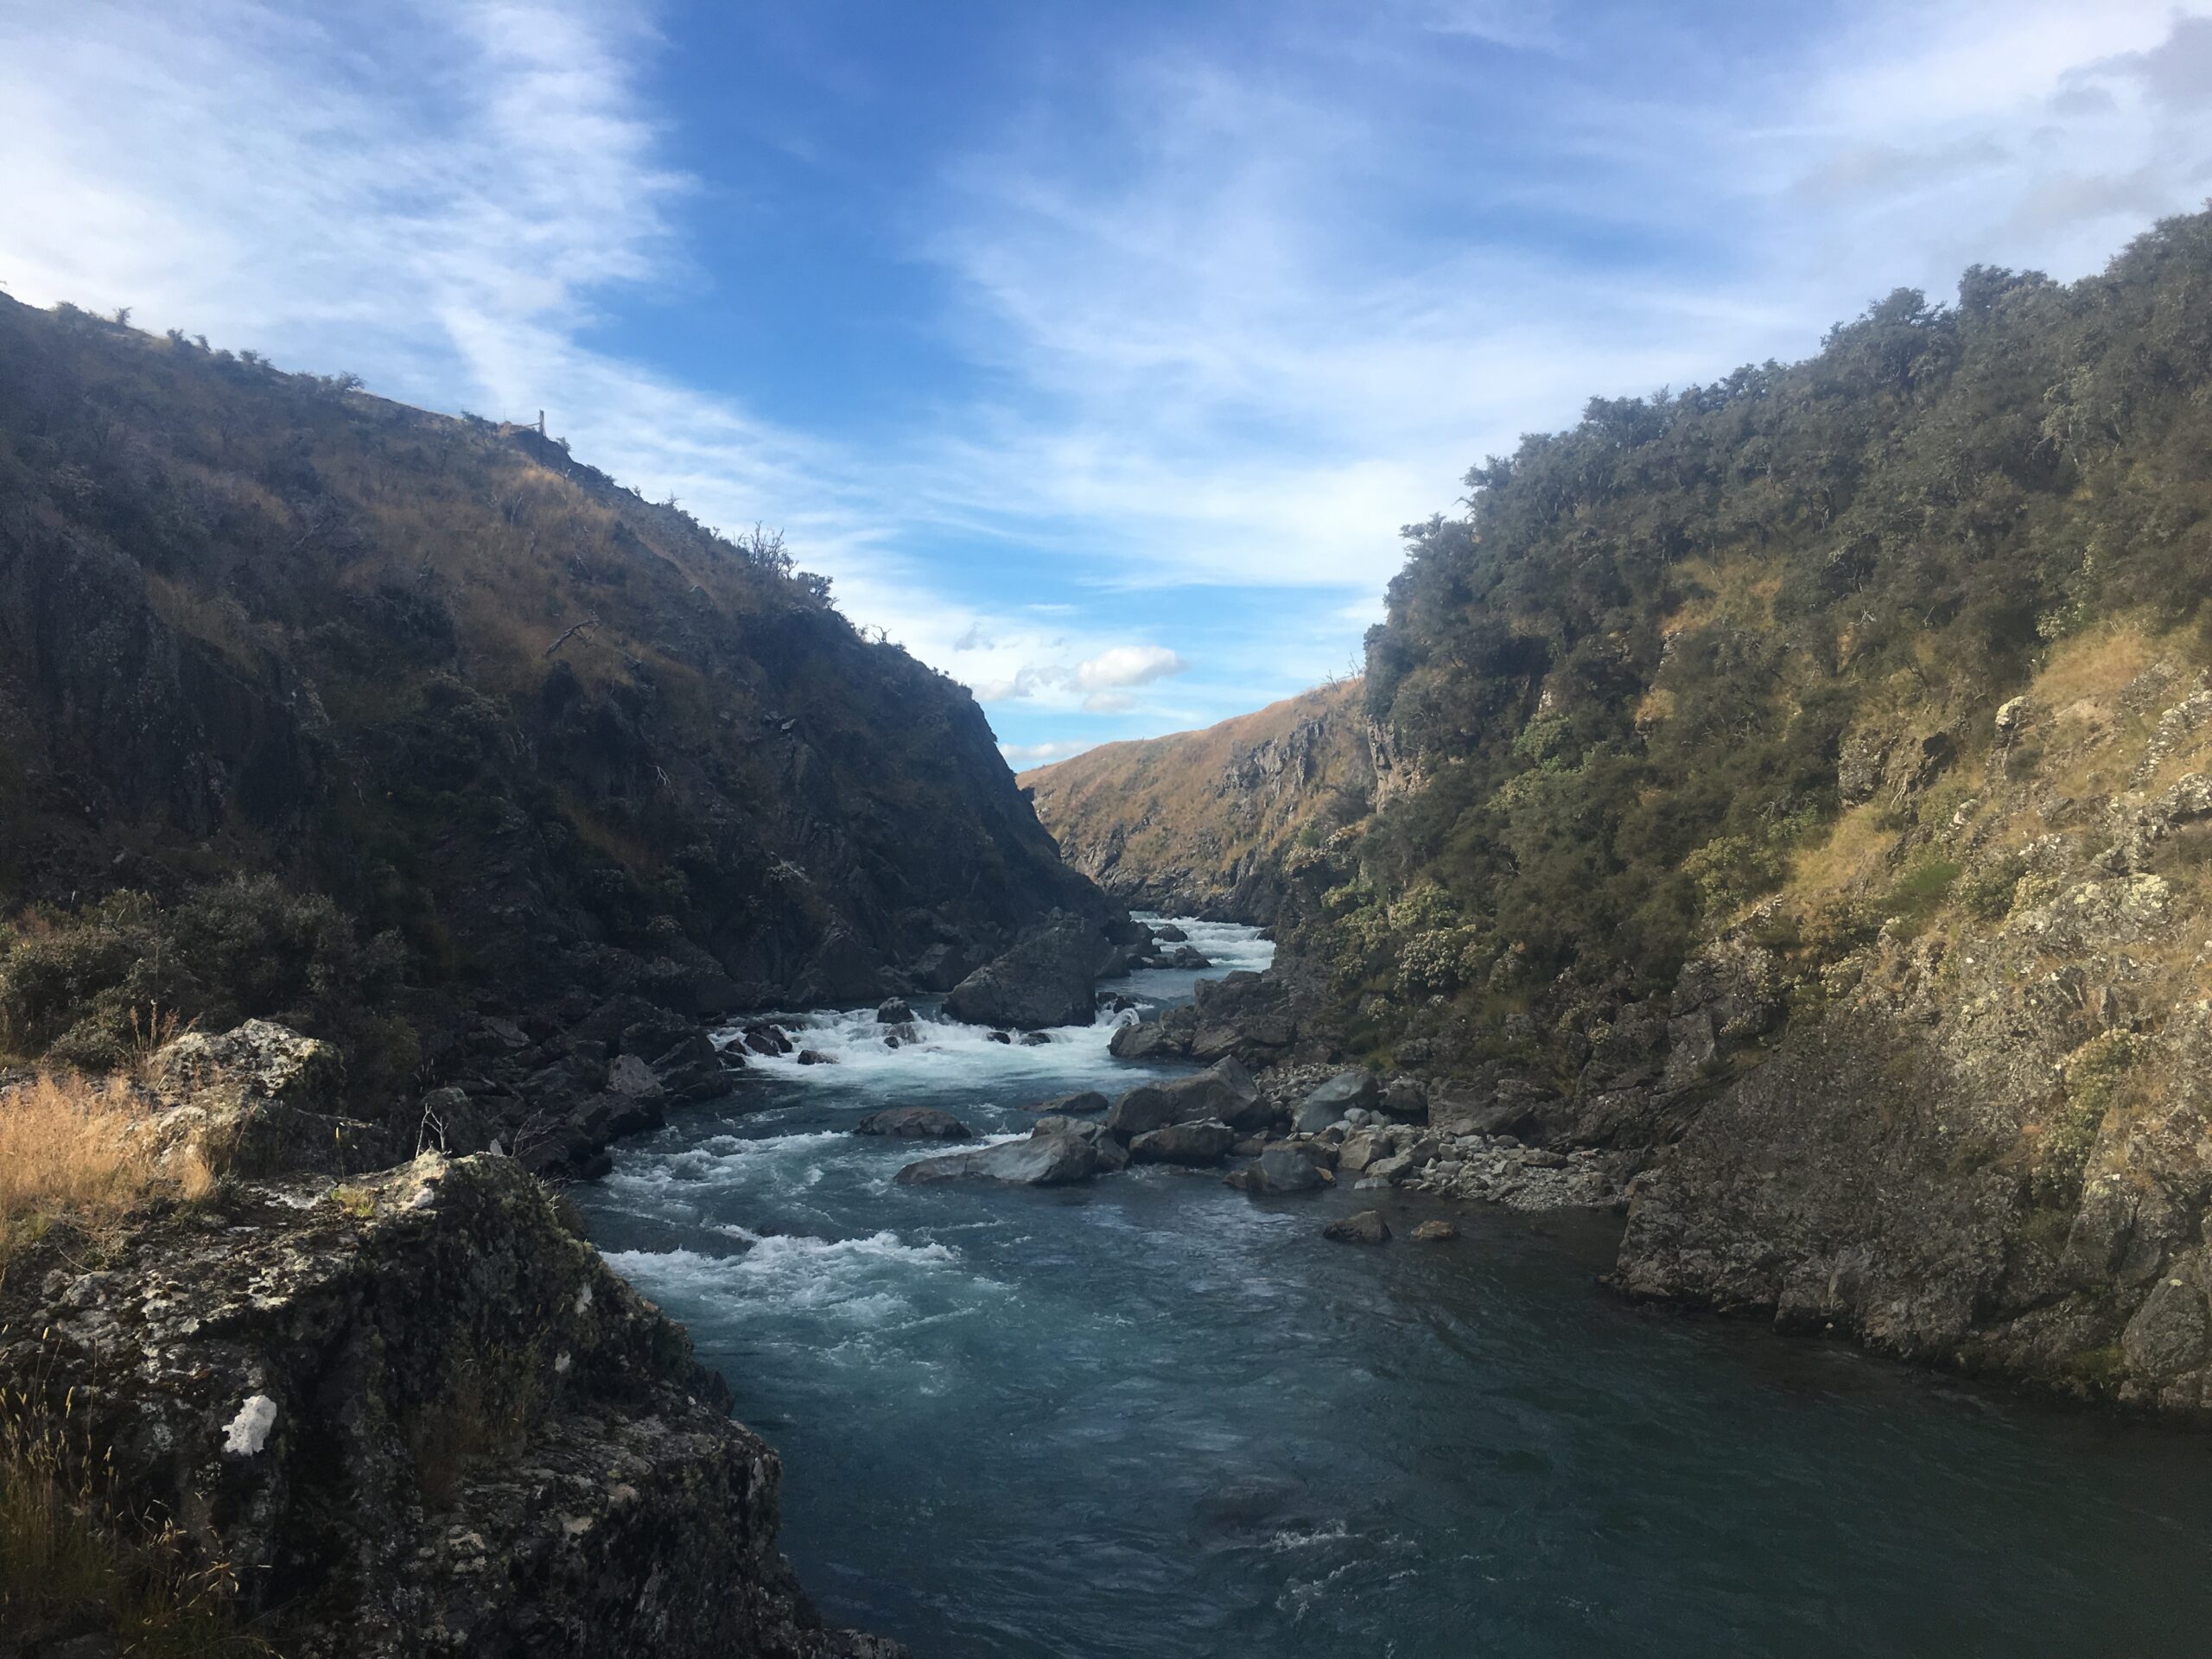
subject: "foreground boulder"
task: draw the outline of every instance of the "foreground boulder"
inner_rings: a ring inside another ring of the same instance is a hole
[[[190,1148],[212,1169],[249,1178],[285,1169],[338,1173],[389,1165],[401,1154],[398,1135],[340,1115],[346,1076],[337,1049],[271,1022],[254,1019],[222,1035],[188,1032],[156,1051],[145,1068],[145,1083],[160,1107],[153,1126],[159,1155],[166,1159]]]
[[[950,1114],[934,1108],[912,1106],[887,1109],[865,1116],[855,1125],[855,1134],[869,1135],[955,1141],[974,1139],[973,1130]]]
[[[1295,1147],[1279,1146],[1266,1148],[1253,1164],[1229,1177],[1230,1183],[1255,1194],[1288,1194],[1318,1190],[1328,1182],[1318,1163],[1305,1151]]]
[[[949,1180],[982,1179],[1017,1185],[1058,1185],[1081,1183],[1098,1173],[1102,1164],[1096,1147],[1077,1134],[1046,1131],[1028,1138],[973,1151],[926,1160],[901,1168],[895,1179],[901,1185],[921,1185]]]
[[[730,1418],[727,1386],[692,1358],[686,1338],[563,1225],[543,1189],[511,1159],[429,1157],[347,1184],[321,1177],[226,1187],[207,1206],[171,1208],[105,1243],[58,1238],[0,1287],[0,1384],[55,1416],[67,1439],[111,1452],[113,1491],[130,1508],[171,1517],[180,1571],[228,1562],[238,1582],[232,1613],[279,1652],[302,1659],[390,1659],[505,1653],[574,1657],[643,1652],[690,1659],[746,1652],[807,1659],[897,1654],[893,1644],[822,1629],[776,1545],[780,1466],[774,1451]],[[8,1631],[42,1652],[118,1652],[82,1611],[42,1629]]]
[[[964,977],[946,997],[944,1009],[951,1017],[969,1024],[1033,1031],[1052,1027],[1091,1024],[1095,1014],[1094,988],[1096,979],[1115,961],[1116,949],[1095,926],[1079,918],[1060,912],[1044,927],[1028,936],[1005,954]]]

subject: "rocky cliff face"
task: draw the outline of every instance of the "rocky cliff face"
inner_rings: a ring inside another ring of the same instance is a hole
[[[1899,1354],[2030,1376],[2056,1388],[2190,1415],[2212,1416],[2212,1308],[2204,1263],[2212,1195],[2212,695],[2165,660],[2120,684],[2085,684],[2085,652],[1999,712],[2001,731],[1969,795],[1930,826],[1919,855],[1950,884],[1925,919],[1893,918],[1873,944],[1825,963],[1766,1062],[1716,1096],[1638,1185],[1621,1258],[1620,1281],[1633,1292],[1769,1313],[1784,1325],[1835,1325]],[[1676,1026],[1670,1070],[1711,1065],[1712,1035]]]
[[[432,415],[220,353],[0,301],[0,915],[36,899],[73,907],[121,887],[171,903],[216,874],[260,869],[335,899],[363,938],[387,931],[405,948],[417,1034],[429,1038],[476,1001],[508,1014],[569,995],[642,995],[686,1014],[770,1002],[867,1002],[901,990],[947,988],[1056,907],[1104,920],[1112,906],[1058,859],[966,692],[890,645],[861,637],[770,538],[730,543],[671,505],[652,506],[531,430]]]
[[[1020,778],[1069,864],[1135,908],[1259,924],[1272,923],[1281,899],[1281,860],[1305,831],[1319,832],[1363,814],[1377,778],[1358,703],[1357,681],[1312,691],[1203,731],[1104,747]]]
[[[295,1656],[461,1654],[894,1656],[894,1645],[822,1627],[776,1548],[779,1467],[774,1452],[729,1418],[726,1386],[692,1359],[685,1335],[611,1273],[513,1159],[432,1155],[351,1179],[286,1172],[270,1150],[291,1141],[319,1064],[314,1046],[266,1027],[166,1064],[158,1133],[279,1173],[227,1181],[203,1201],[168,1203],[96,1233],[60,1224],[0,1281],[0,1382],[11,1432],[32,1429],[92,1460],[87,1484],[111,1523],[127,1530],[166,1523],[163,1548],[188,1583],[217,1585],[224,1621]],[[0,1653],[105,1652],[99,1608],[64,1606],[0,1632]]]

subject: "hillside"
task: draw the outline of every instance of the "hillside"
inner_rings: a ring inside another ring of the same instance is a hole
[[[1103,746],[1018,778],[1070,864],[1131,907],[1258,924],[1272,923],[1280,900],[1281,859],[1291,846],[1365,815],[1374,781],[1357,680],[1322,687],[1200,731]]]
[[[964,689],[847,622],[772,536],[727,541],[671,505],[652,505],[531,429],[428,413],[175,336],[160,340],[64,307],[48,314],[0,299],[0,1049],[108,1063],[154,1011],[221,1029],[244,1015],[281,1017],[344,1042],[365,1090],[402,1085],[479,1015],[548,1013],[565,1021],[620,994],[690,1015],[771,1003],[868,1002],[899,990],[945,988],[1056,906],[1107,918],[1112,906],[1058,861]]]
[[[1581,423],[1473,469],[1468,513],[1419,525],[1368,651],[1365,709],[1389,762],[1372,814],[1285,858],[1282,977],[1319,995],[1301,1022],[1344,1052],[1426,1076],[1439,1121],[1550,1148],[1594,1150],[1630,1196],[1618,1281],[1632,1293],[1761,1312],[1789,1326],[1842,1329],[1885,1350],[2193,1415],[2212,1411],[2212,1273],[2201,1236],[2212,1205],[2212,215],[2169,221],[2082,283],[1975,269],[1949,307],[1902,291],[1831,333],[1818,356],[1649,400],[1593,401]]]

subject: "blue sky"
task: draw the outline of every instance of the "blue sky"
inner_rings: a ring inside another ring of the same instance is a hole
[[[974,687],[1015,763],[1224,718],[1349,669],[1398,558],[1398,526],[1455,505],[1466,466],[1607,397],[1711,378],[1744,360],[1807,353],[1829,325],[1901,283],[1942,293],[1975,261],[2082,275],[2153,219],[2212,196],[2212,1],[1889,4],[1319,3],[664,3],[514,0],[273,6],[234,0],[0,0],[0,279],[19,300],[114,308],[434,407],[548,421],[585,458],[726,528],[776,524],[853,614]]]

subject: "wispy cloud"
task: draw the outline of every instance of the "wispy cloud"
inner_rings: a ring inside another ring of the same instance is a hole
[[[1468,462],[1573,416],[1586,395],[1633,393],[1808,348],[1827,324],[1901,282],[1937,289],[1979,260],[2080,274],[2157,213],[2190,209],[2212,188],[2212,29],[2204,0],[1937,0],[1777,17],[1770,10],[1388,0],[1364,10],[1285,0],[1256,33],[1234,8],[1179,8],[1139,26],[1090,26],[1073,91],[1009,59],[1012,90],[913,167],[903,210],[868,227],[886,262],[926,264],[908,321],[969,372],[896,430],[766,416],[739,385],[700,383],[685,353],[608,346],[627,307],[699,283],[698,204],[731,180],[690,177],[670,162],[683,109],[656,99],[676,42],[642,0],[406,0],[316,10],[243,0],[120,0],[79,6],[0,5],[0,276],[19,299],[118,307],[318,370],[358,369],[380,391],[436,406],[550,420],[595,462],[721,524],[780,524],[804,563],[831,574],[845,608],[976,687],[1036,750],[1078,747],[1070,732],[1224,715],[1343,667],[1400,556],[1397,526],[1451,505]],[[792,133],[778,148],[830,167],[823,141]],[[860,79],[831,89],[844,118],[864,119]]]

